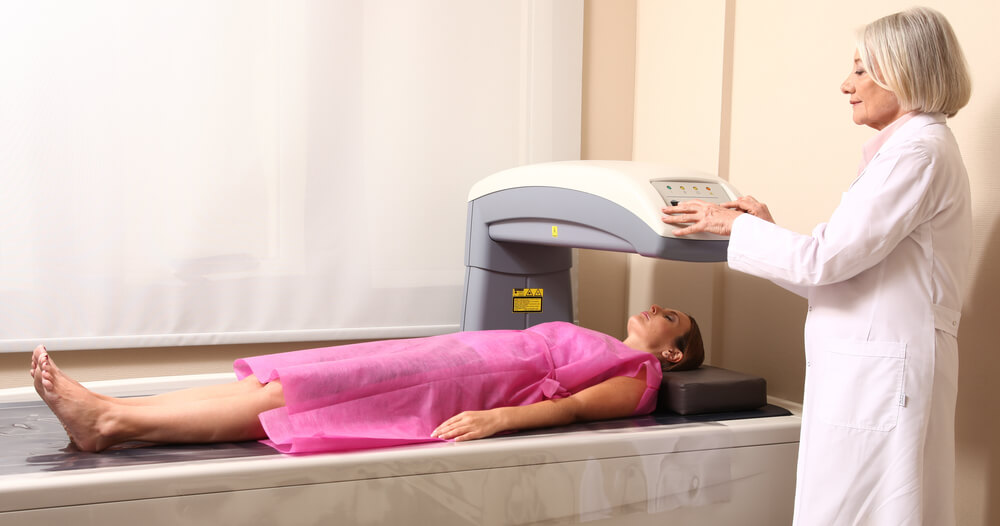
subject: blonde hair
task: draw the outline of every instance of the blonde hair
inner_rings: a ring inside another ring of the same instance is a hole
[[[883,17],[865,26],[858,34],[858,52],[864,66],[876,84],[894,93],[903,109],[934,113],[940,112],[952,117],[968,103],[971,93],[971,82],[965,58],[951,25],[941,13],[933,9],[918,7]]]

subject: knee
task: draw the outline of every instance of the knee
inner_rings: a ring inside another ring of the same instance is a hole
[[[258,378],[254,375],[250,375],[238,381],[240,387],[239,392],[247,394],[252,394],[262,390],[267,384],[260,382]]]
[[[273,408],[284,406],[285,402],[283,392],[283,387],[280,381],[276,379],[266,383],[260,382],[258,378],[253,375],[250,375],[239,381],[246,391],[246,395],[251,395],[259,397],[264,405],[268,407]]]
[[[275,380],[263,385],[262,389],[271,407],[280,407],[285,405],[285,401],[283,391],[283,386],[279,380]]]

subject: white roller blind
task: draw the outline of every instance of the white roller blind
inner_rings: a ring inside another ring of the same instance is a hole
[[[457,330],[460,308],[467,192],[472,183],[498,170],[525,163],[579,158],[582,1],[405,1],[64,1],[0,2],[0,313],[0,351],[24,351],[39,343],[65,349],[417,336]]]

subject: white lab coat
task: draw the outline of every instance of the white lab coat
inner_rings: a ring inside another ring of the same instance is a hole
[[[746,214],[734,223],[727,257],[731,268],[771,280],[808,298],[809,308],[805,329],[806,376],[795,507],[795,525],[954,525],[954,421],[958,366],[956,339],[971,247],[971,200],[967,174],[955,139],[941,114],[918,114],[897,129],[854,182],[827,223],[819,225],[810,236],[797,234]]]

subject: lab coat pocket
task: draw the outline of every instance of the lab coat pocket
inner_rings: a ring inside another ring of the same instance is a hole
[[[856,429],[879,431],[890,431],[896,426],[900,408],[905,402],[903,387],[906,356],[906,344],[897,342],[875,342],[840,340],[832,340],[825,343],[814,356],[813,370],[811,376],[814,383],[813,395],[818,418],[831,425]]]

